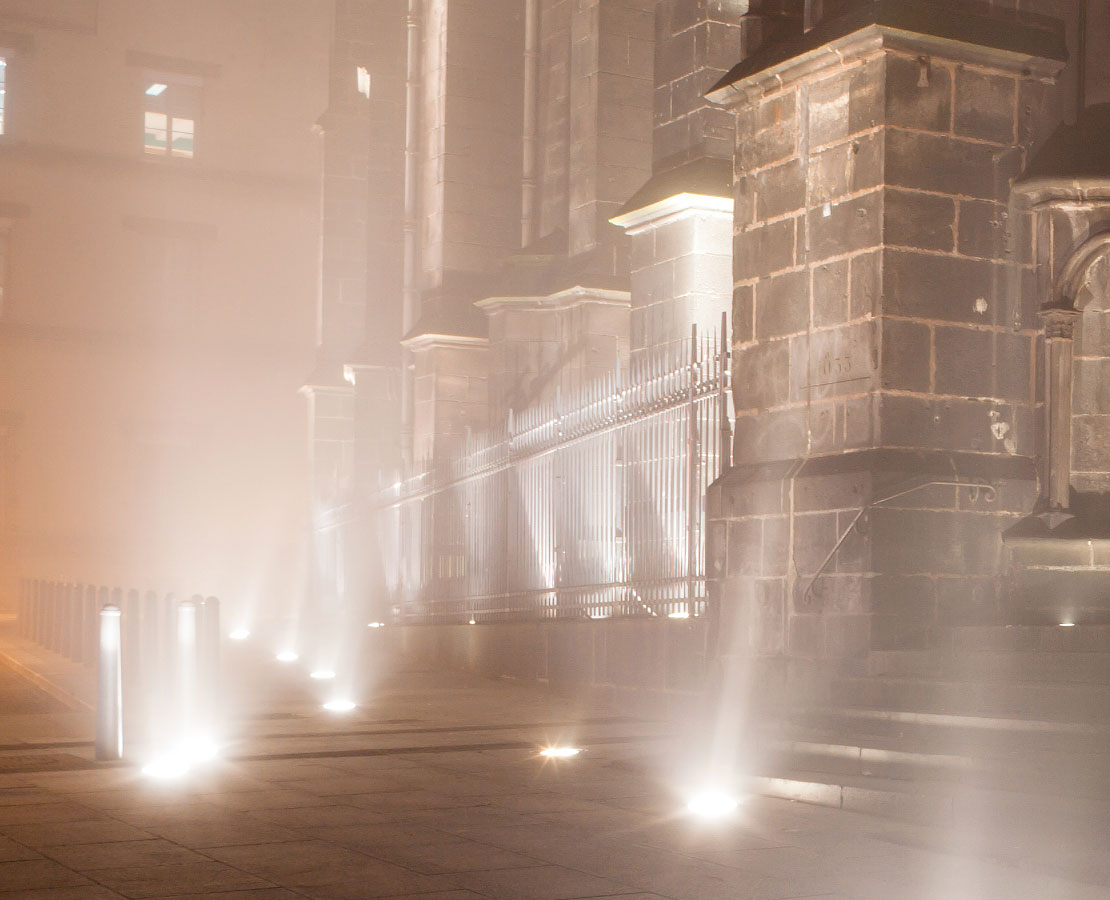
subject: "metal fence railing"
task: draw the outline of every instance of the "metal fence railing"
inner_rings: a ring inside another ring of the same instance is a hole
[[[471,438],[465,452],[445,465],[416,474],[384,494],[375,506],[379,537],[396,543],[383,556],[395,570],[387,574],[400,620],[409,623],[460,623],[573,617],[656,616],[699,616],[705,610],[704,497],[728,456],[731,434],[728,406],[728,354],[722,333],[682,342],[633,355],[632,363],[574,397],[562,396],[512,415],[498,432]]]

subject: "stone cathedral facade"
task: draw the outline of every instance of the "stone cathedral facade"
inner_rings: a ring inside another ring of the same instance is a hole
[[[725,314],[731,362],[731,441],[699,514],[707,603],[669,652],[704,673],[713,659],[755,658],[768,686],[804,688],[873,651],[930,647],[953,625],[1110,619],[1104,561],[1110,466],[1107,264],[1110,193],[1105,148],[1110,80],[1097,61],[1110,43],[1110,11],[1083,0],[483,0],[337,0],[334,17],[329,107],[318,123],[324,140],[322,273],[317,366],[307,384],[315,485],[318,591],[389,594],[365,508],[415,471],[446,470],[481,433],[497,431],[532,407],[579,395],[696,334],[713,336]]]

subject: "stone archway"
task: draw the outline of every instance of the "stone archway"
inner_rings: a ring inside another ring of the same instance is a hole
[[[1068,511],[1072,489],[1085,493],[1110,494],[1110,292],[1110,230],[1090,236],[1072,255],[1062,271],[1052,300],[1041,309],[1045,332],[1046,468],[1044,493],[1050,513]]]

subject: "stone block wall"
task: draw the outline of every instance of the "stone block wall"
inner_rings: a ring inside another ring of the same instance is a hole
[[[947,625],[1000,620],[1004,616],[1001,574],[1006,566],[1001,534],[1030,510],[1037,496],[1038,402],[1036,291],[1029,223],[1009,202],[1011,185],[1026,161],[1051,84],[1052,66],[1027,66],[1016,56],[966,45],[889,35],[880,29],[844,37],[829,54],[751,74],[742,97],[734,95],[737,123],[733,322],[735,427],[734,466],[711,490],[710,565],[720,606],[719,648],[723,654],[787,660],[781,678],[810,675],[875,650],[930,646]],[[954,487],[956,481],[991,487]]]
[[[518,413],[532,405],[553,404],[557,397],[581,399],[583,390],[610,377],[618,365],[626,366],[629,354],[629,306],[628,293],[577,288],[544,297],[490,298],[479,303],[488,318],[490,347],[489,395],[491,425],[507,422],[510,410]]]
[[[656,32],[653,154],[656,171],[702,157],[731,158],[736,137],[732,114],[706,100],[705,94],[746,52],[758,30],[757,20],[746,16],[746,5],[722,0],[665,0],[656,5]]]
[[[631,346],[635,350],[680,342],[689,338],[692,325],[697,325],[700,337],[719,331],[721,312],[728,312],[732,289],[731,214],[719,210],[691,208],[678,215],[671,215],[631,230],[631,279],[633,310],[631,321]]]
[[[431,462],[445,467],[463,452],[468,434],[483,432],[488,424],[488,379],[489,353],[486,339],[438,335],[425,335],[405,341],[406,347],[411,351],[414,367],[413,459],[420,465]]]

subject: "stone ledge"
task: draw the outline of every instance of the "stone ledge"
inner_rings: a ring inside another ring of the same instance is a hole
[[[956,11],[930,0],[859,0],[848,12],[820,23],[808,32],[765,47],[734,67],[705,94],[711,100],[722,105],[733,101],[761,79],[773,79],[776,84],[830,64],[843,62],[844,55],[924,41],[936,45],[936,52],[963,53],[974,47],[988,52],[982,63],[1037,70],[1048,76],[1056,73],[1068,56],[1062,21],[1048,17],[992,11]]]

